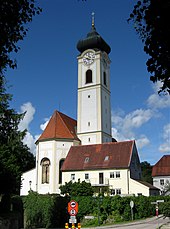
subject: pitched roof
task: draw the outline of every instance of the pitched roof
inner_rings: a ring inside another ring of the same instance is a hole
[[[38,141],[50,139],[74,139],[78,140],[76,133],[76,131],[77,121],[73,119],[58,111],[55,111],[52,116],[46,127],[44,131],[39,138]]]
[[[153,166],[152,171],[152,177],[159,176],[170,176],[170,155],[165,155]]]
[[[96,169],[123,168],[127,168],[130,166],[130,162],[135,142],[133,141],[126,141],[122,142],[114,142],[99,144],[89,145],[77,146],[73,146],[71,147],[64,163],[62,167],[62,171],[91,170]]]
[[[148,187],[150,188],[148,189],[156,190],[160,190],[158,188],[149,183],[145,181],[139,180],[135,180],[138,182]]]

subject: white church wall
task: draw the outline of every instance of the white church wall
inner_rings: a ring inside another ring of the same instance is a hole
[[[42,194],[51,193],[58,193],[60,192],[59,187],[59,164],[61,159],[65,159],[71,146],[75,145],[79,145],[77,141],[62,141],[53,140],[49,141],[39,142],[39,144],[37,147],[37,162],[38,160],[37,167],[37,176],[38,180],[37,185],[37,189],[38,193]],[[50,160],[49,175],[49,183],[42,183],[42,169],[41,162],[43,158],[47,158]]]
[[[22,196],[28,195],[28,193],[30,190],[30,189],[34,191],[36,191],[36,170],[35,168],[33,169],[28,171],[23,174],[21,178],[21,183],[22,181],[21,185],[20,194]]]

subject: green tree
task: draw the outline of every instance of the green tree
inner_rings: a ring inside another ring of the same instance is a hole
[[[9,66],[10,68],[14,68],[18,65],[16,65],[16,60],[11,59],[10,53],[14,52],[18,52],[19,48],[20,49],[18,45],[18,41],[21,41],[25,37],[28,30],[28,29],[25,25],[29,22],[31,22],[33,17],[35,14],[39,14],[42,10],[40,8],[35,6],[35,0],[3,0],[0,4],[0,32],[1,36],[0,43],[0,74],[2,75],[3,71]]]
[[[5,0],[0,2],[0,32],[1,36],[0,43],[0,184],[0,194],[4,194],[9,195],[12,193],[19,193],[20,185],[20,177],[23,172],[34,167],[35,163],[35,158],[29,151],[28,147],[23,144],[23,139],[27,131],[18,131],[18,125],[25,114],[19,114],[13,109],[11,109],[9,103],[12,99],[12,95],[8,94],[6,90],[7,87],[5,79],[5,73],[8,67],[13,68],[17,67],[16,60],[11,58],[11,53],[18,52],[19,48],[18,43],[20,41],[25,37],[28,30],[26,26],[28,22],[32,21],[33,16],[40,13],[41,9],[35,6],[35,0]]]
[[[71,180],[70,182],[66,182],[65,185],[60,186],[61,193],[64,194],[72,196],[92,196],[94,192],[94,190],[90,183],[88,183],[84,181],[80,182],[74,182],[73,184]]]
[[[170,95],[170,35],[170,27],[169,18],[170,4],[170,0],[162,0],[164,1],[156,0],[142,0],[138,1],[133,10],[128,21],[134,21],[134,27],[140,38],[144,44],[144,50],[150,57],[146,63],[148,72],[150,73],[150,80],[154,82],[161,81],[162,85],[159,92],[168,92]]]
[[[151,184],[153,183],[152,180],[152,166],[146,161],[142,162],[141,161],[141,166],[142,176],[142,180],[147,182]]]
[[[23,117],[23,114],[17,114],[14,110],[9,107],[9,102],[11,97],[6,91],[4,84],[3,77],[1,77],[0,93],[0,169],[0,180],[1,184],[0,189],[0,193],[19,193],[20,185],[20,180],[21,174],[25,171],[34,167],[35,165],[35,160],[33,154],[30,153],[28,147],[24,145],[22,141],[25,135],[26,131],[22,132],[18,130],[18,125],[20,121]]]

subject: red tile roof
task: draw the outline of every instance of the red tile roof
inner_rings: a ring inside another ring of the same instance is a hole
[[[114,142],[99,144],[90,145],[76,146],[72,146],[70,149],[66,159],[62,167],[62,171],[71,171],[100,169],[119,168],[127,168],[130,166],[130,162],[135,142],[133,141],[126,141],[122,142]]]
[[[170,176],[170,155],[165,155],[153,166],[152,171],[152,177],[159,176]]]
[[[44,131],[39,138],[38,141],[50,139],[73,139],[80,140],[77,138],[76,131],[77,121],[71,118],[60,112],[56,111],[55,111],[52,116]]]

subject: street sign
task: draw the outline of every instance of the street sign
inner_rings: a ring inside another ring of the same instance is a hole
[[[70,216],[69,223],[77,223],[77,221],[76,216]]]
[[[85,219],[94,219],[94,216],[84,216]]]
[[[75,209],[71,209],[69,212],[70,215],[73,216],[77,215],[77,213]]]
[[[134,203],[131,199],[130,203],[130,207],[133,208],[134,207]]]
[[[72,216],[73,216],[77,215],[78,211],[78,203],[76,201],[72,200],[68,203],[68,213]]]
[[[157,203],[161,203],[165,201],[163,200],[157,200]]]
[[[151,204],[157,204],[157,202],[151,202]]]

